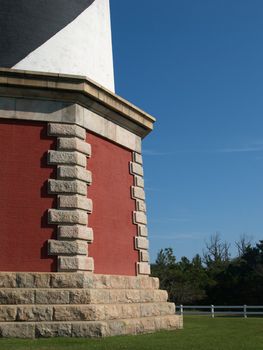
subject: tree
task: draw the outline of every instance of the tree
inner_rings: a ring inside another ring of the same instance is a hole
[[[216,267],[220,267],[229,263],[230,259],[230,251],[229,253],[230,246],[231,245],[226,242],[222,242],[220,235],[217,231],[214,235],[210,236],[209,242],[206,242],[206,249],[203,253],[204,262],[207,267],[210,268]]]
[[[251,248],[252,237],[248,237],[246,234],[242,234],[239,239],[239,240],[235,242],[236,247],[238,252],[238,256],[241,257],[244,255],[248,248]]]

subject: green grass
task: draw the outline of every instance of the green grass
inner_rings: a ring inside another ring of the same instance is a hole
[[[0,339],[0,350],[67,350],[156,350],[169,350],[173,349],[178,350],[257,350],[263,350],[263,318],[250,318],[246,319],[238,318],[217,318],[213,319],[203,316],[188,316],[184,318],[185,325],[183,330],[172,332],[161,332],[154,334],[135,336],[116,337],[97,340],[89,339],[61,339],[19,340],[12,339],[8,340]]]

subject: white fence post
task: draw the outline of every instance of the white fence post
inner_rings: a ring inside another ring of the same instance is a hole
[[[183,315],[183,305],[181,303],[180,308],[180,315]]]
[[[244,305],[244,318],[247,318],[247,305]]]
[[[214,305],[211,305],[211,313],[213,319],[215,316]]]

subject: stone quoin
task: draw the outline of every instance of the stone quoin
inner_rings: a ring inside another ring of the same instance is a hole
[[[151,132],[156,119],[114,93],[114,85],[109,0],[78,0],[70,2],[65,0],[14,0],[11,5],[8,0],[0,0],[0,26],[2,33],[0,40],[0,210],[0,337],[34,338],[43,337],[98,337],[153,332],[157,330],[182,328],[182,317],[175,314],[175,305],[167,301],[167,292],[159,289],[159,280],[150,276],[149,245],[147,225],[147,209],[145,199],[143,161],[141,146],[142,139]]]

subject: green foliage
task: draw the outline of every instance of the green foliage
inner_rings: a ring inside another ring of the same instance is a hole
[[[197,254],[191,261],[183,256],[180,261],[176,261],[172,248],[161,249],[156,259],[156,263],[152,265],[152,275],[159,277],[161,288],[167,290],[169,295],[170,300],[178,304],[218,304],[223,305],[238,304],[263,305],[263,241],[260,241],[256,246],[252,247],[251,243],[247,243],[242,239],[239,246],[237,257],[231,259],[229,252],[229,246],[226,242],[222,242],[219,235],[215,234],[210,239],[203,254],[203,258]]]

